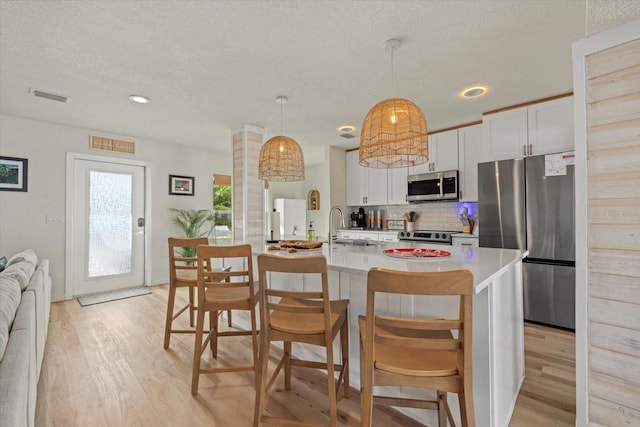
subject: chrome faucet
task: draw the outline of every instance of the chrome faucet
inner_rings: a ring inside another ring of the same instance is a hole
[[[340,227],[345,228],[345,222],[343,213],[342,209],[338,206],[333,206],[330,211],[329,216],[329,243],[330,245],[333,239],[333,228],[332,219],[334,210],[337,210],[340,214]]]

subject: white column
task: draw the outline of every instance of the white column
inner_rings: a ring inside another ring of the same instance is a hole
[[[249,125],[244,125],[242,129],[233,133],[233,200],[234,234],[235,241],[249,243],[253,245],[260,245],[264,244],[263,221],[264,217],[263,194],[263,181],[258,179],[258,169],[259,155],[263,139],[264,129]]]

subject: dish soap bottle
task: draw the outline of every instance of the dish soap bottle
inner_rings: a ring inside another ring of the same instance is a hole
[[[310,221],[310,223],[308,231],[308,236],[307,236],[309,241],[315,241],[315,231],[312,226],[313,222],[314,221]]]

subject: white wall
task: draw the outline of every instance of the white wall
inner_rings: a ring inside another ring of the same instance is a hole
[[[169,208],[212,208],[212,173],[231,175],[232,167],[231,154],[210,150],[152,141],[128,136],[120,136],[103,132],[53,124],[4,115],[0,115],[0,155],[29,159],[28,192],[12,192],[0,191],[0,254],[9,257],[14,253],[32,247],[40,258],[49,258],[53,285],[52,296],[54,300],[64,300],[65,278],[65,224],[46,224],[46,216],[65,217],[65,187],[66,153],[72,152],[131,159],[148,162],[151,169],[151,212],[147,214],[147,221],[152,233],[148,241],[150,246],[151,277],[145,278],[148,285],[168,283],[167,236],[180,235],[178,229],[171,224]],[[136,142],[136,155],[127,155],[88,149],[91,134],[116,138]],[[168,174],[195,176],[195,197],[168,195]],[[218,142],[231,145],[231,135],[227,141]]]
[[[345,213],[345,222],[349,219],[346,215],[345,206],[345,151],[337,147],[326,147],[323,156],[317,155],[312,164],[307,163],[305,170],[305,180],[293,182],[269,182],[269,197],[268,208],[270,212],[273,207],[273,198],[287,198],[306,199],[310,190],[318,190],[320,194],[320,210],[307,211],[307,220],[306,229],[308,229],[309,221],[314,221],[314,227],[317,238],[328,238],[328,217],[331,206],[340,205]],[[337,213],[333,221],[337,225],[338,217]],[[319,157],[330,160],[318,162]]]

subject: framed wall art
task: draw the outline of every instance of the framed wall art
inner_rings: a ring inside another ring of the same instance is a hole
[[[393,220],[388,220],[386,221],[387,229],[391,231],[395,230],[404,231],[405,227],[405,221],[402,219],[391,219]]]
[[[179,195],[194,196],[194,177],[181,176],[173,175],[169,175],[169,195]]]
[[[27,191],[28,171],[28,159],[2,156],[0,156],[0,191],[18,191],[25,192]]]

